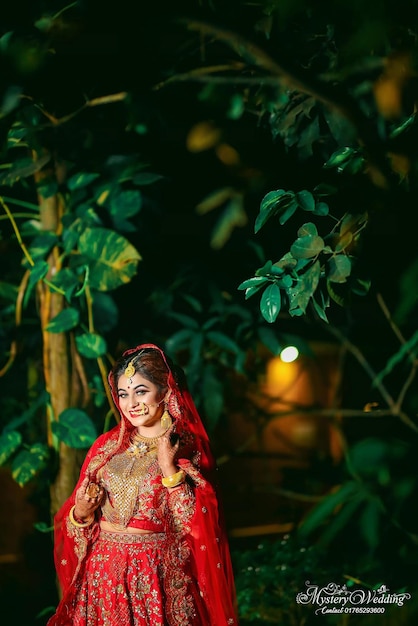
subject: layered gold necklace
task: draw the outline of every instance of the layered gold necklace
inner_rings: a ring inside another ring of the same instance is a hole
[[[157,441],[163,436],[164,432],[159,435],[155,437],[146,437],[142,435],[137,432],[130,435],[130,444],[126,451],[129,456],[143,456],[157,449]]]

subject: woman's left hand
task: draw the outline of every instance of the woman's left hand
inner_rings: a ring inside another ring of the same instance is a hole
[[[179,440],[178,435],[174,443],[172,443],[173,437],[171,436],[176,434],[173,429],[174,425],[170,428],[169,428],[163,436],[159,438],[158,443],[157,459],[164,476],[169,476],[177,472],[178,469],[175,463],[175,459],[179,446]]]

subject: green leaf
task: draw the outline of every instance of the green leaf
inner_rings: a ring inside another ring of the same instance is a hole
[[[361,533],[369,547],[373,549],[376,548],[380,540],[379,528],[380,524],[381,514],[380,504],[374,500],[370,500],[363,509],[360,514],[359,525]]]
[[[45,233],[34,238],[29,248],[29,252],[34,261],[36,261],[39,259],[43,259],[47,256],[54,246],[57,243],[58,239],[56,235],[52,233]]]
[[[36,476],[37,473],[44,467],[49,454],[47,446],[41,443],[35,443],[27,450],[22,450],[15,458],[12,464],[12,475],[15,481],[21,486],[23,486]]]
[[[16,450],[20,445],[22,441],[22,435],[17,431],[8,431],[10,432],[3,433],[0,437],[0,465],[3,465],[8,459]]]
[[[357,174],[362,171],[363,171],[366,161],[362,156],[353,156],[353,158],[348,161],[340,166],[346,173],[353,175]]]
[[[355,154],[356,154],[356,150],[350,147],[343,147],[332,153],[331,157],[327,160],[323,167],[326,168],[331,168],[340,166],[346,162]]]
[[[289,300],[289,313],[293,316],[299,316],[305,313],[310,299],[315,292],[319,282],[320,274],[320,262],[316,261],[306,272],[299,277],[297,283],[288,290],[287,293]]]
[[[163,176],[155,173],[149,172],[142,172],[134,175],[133,181],[136,185],[141,186],[150,185],[163,179]]]
[[[31,285],[35,285],[39,281],[43,279],[47,274],[49,270],[49,264],[45,261],[37,261],[31,269],[30,273],[30,277],[29,281]]]
[[[418,329],[407,342],[405,342],[397,352],[393,355],[391,357],[386,364],[385,368],[377,375],[373,381],[373,388],[387,375],[392,372],[392,371],[399,363],[405,359],[415,359],[416,349],[418,345]]]
[[[111,194],[110,199],[110,211],[111,215],[118,218],[125,219],[134,216],[140,211],[142,204],[142,196],[140,190],[119,190],[116,192]]]
[[[6,300],[13,302],[15,301],[18,294],[18,288],[16,285],[2,281],[0,281],[0,297]]]
[[[318,255],[324,249],[325,245],[324,240],[320,236],[316,235],[307,235],[298,238],[292,245],[290,249],[291,254],[297,259],[309,259],[314,257]]]
[[[119,321],[119,309],[111,295],[107,293],[94,291],[93,294],[93,301],[92,305],[93,311],[93,317],[95,321],[95,327],[98,332],[103,335],[114,329]]]
[[[245,289],[245,298],[246,300],[252,296],[256,293],[265,285],[269,282],[269,279],[263,276],[256,276],[256,277],[243,281],[238,287],[239,291]]]
[[[216,250],[221,249],[231,237],[235,229],[247,225],[247,215],[243,205],[243,199],[241,195],[232,197],[230,201],[226,204],[221,213],[219,218],[216,223],[211,238],[211,247]]]
[[[194,330],[199,330],[200,326],[196,319],[184,314],[178,313],[174,311],[170,311],[168,314],[170,317],[178,321],[181,325]]]
[[[52,319],[46,327],[46,331],[53,333],[59,333],[68,331],[75,327],[79,322],[79,311],[73,308],[67,308],[62,311]]]
[[[315,208],[315,199],[311,192],[305,190],[296,193],[296,198],[299,205],[302,209],[309,212],[313,212]]]
[[[318,529],[318,527],[328,521],[330,516],[335,512],[336,507],[340,506],[353,497],[357,493],[358,489],[357,485],[355,481],[348,481],[341,486],[335,491],[326,497],[309,512],[303,521],[299,529],[299,532],[302,537],[306,537]]]
[[[41,280],[48,274],[49,270],[49,264],[45,261],[37,261],[31,269],[28,283],[23,302],[23,306],[26,307],[31,295],[34,288],[40,280]]]
[[[329,214],[329,207],[326,203],[321,201],[316,204],[313,213],[316,215],[321,216],[325,216]]]
[[[276,320],[280,312],[281,308],[281,294],[280,289],[277,284],[273,283],[266,288],[263,293],[261,298],[260,305],[260,309],[262,314],[264,318],[267,322],[272,323]]]
[[[63,268],[52,277],[50,281],[52,284],[65,293],[65,295],[67,302],[70,302],[73,295],[80,287],[80,280],[75,272],[68,268]]]
[[[110,230],[98,227],[100,228],[88,228],[80,235],[79,244],[79,251],[88,262],[90,269],[90,285],[100,291],[112,290],[129,282],[136,272],[138,262],[141,258],[137,250],[123,237]]]
[[[322,319],[325,323],[329,323],[329,321],[325,312],[326,305],[324,303],[320,304],[315,299],[312,294],[311,299],[312,297],[312,304],[315,311],[320,319]],[[321,295],[320,293],[322,302],[323,301],[322,292]]]
[[[321,536],[319,542],[321,546],[329,545],[335,538],[338,534],[342,532],[349,522],[357,512],[360,506],[364,507],[364,498],[361,493],[357,493],[353,497],[343,504],[342,508],[335,514],[324,528]],[[358,520],[358,515],[354,518]]]
[[[352,263],[349,257],[343,254],[330,257],[327,263],[328,270],[327,273],[327,277],[329,281],[337,283],[344,283],[351,272]]]
[[[416,122],[416,112],[415,112],[410,116],[401,124],[393,129],[389,135],[391,139],[392,139],[403,133],[404,131]]]
[[[259,215],[257,216],[255,224],[255,234],[263,227],[267,220],[281,211],[282,212],[287,211],[287,219],[297,210],[297,203],[295,200],[295,192],[287,192],[282,189],[278,190],[269,192],[264,197],[261,202]]]
[[[187,348],[189,344],[195,333],[195,331],[187,329],[182,329],[172,335],[168,338],[166,342],[166,346],[168,351],[174,354],[180,350]]]
[[[56,437],[70,447],[78,449],[82,449],[90,447],[94,442],[97,437],[97,433],[94,425],[88,414],[79,409],[70,408],[63,411],[59,416],[58,421],[53,421],[51,425],[51,430]]]
[[[279,341],[277,336],[273,329],[265,326],[260,326],[258,329],[258,336],[260,340],[274,355],[278,355],[282,349],[282,343]]]
[[[54,530],[54,526],[49,526],[44,522],[37,522],[33,524],[33,525],[35,529],[42,533],[49,533],[53,531]]]
[[[68,179],[67,183],[69,191],[74,191],[74,190],[83,188],[88,186],[88,185],[99,177],[99,173],[92,173],[82,172],[74,175]]]
[[[315,224],[311,222],[309,222],[304,224],[297,230],[298,237],[302,237],[311,235],[312,236],[317,236],[318,234],[317,228]]]
[[[328,293],[332,300],[334,301],[341,306],[344,306],[344,301],[345,303],[344,297],[343,297],[336,292],[333,287],[331,281],[327,280],[326,282],[327,288]]]
[[[107,350],[107,346],[106,342],[104,338],[97,334],[91,333],[87,333],[76,337],[76,342],[77,348],[80,354],[87,358],[94,359],[105,355]]]
[[[208,340],[209,339],[223,349],[232,352],[236,354],[240,351],[239,346],[229,337],[223,333],[216,331],[211,331],[207,333]]]

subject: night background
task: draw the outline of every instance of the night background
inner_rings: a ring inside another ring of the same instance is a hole
[[[116,423],[106,384],[107,371],[123,349],[145,342],[159,343],[183,367],[215,451],[234,566],[241,625],[380,624],[416,624],[418,536],[417,477],[417,296],[418,262],[416,241],[417,183],[417,68],[418,8],[411,2],[310,2],[303,0],[192,0],[133,3],[84,1],[67,3],[34,0],[7,4],[0,9],[0,480],[0,567],[1,619],[23,626],[44,625],[59,600],[52,558],[52,515],[72,490],[82,459],[95,437]],[[320,587],[330,583],[412,595],[402,606],[387,604],[384,614],[315,615],[315,607],[295,601],[308,580]],[[298,347],[299,357],[289,364],[280,359],[281,350],[290,344]]]

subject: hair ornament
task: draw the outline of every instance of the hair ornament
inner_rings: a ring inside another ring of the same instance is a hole
[[[124,371],[124,375],[129,379],[129,383],[132,384],[132,378],[135,374],[136,371],[135,366],[136,363],[144,351],[145,350],[141,350],[128,364]]]
[[[132,378],[136,372],[134,364],[134,359],[130,361],[126,368],[124,372],[125,377],[130,379],[129,381],[131,385],[132,383]]]

